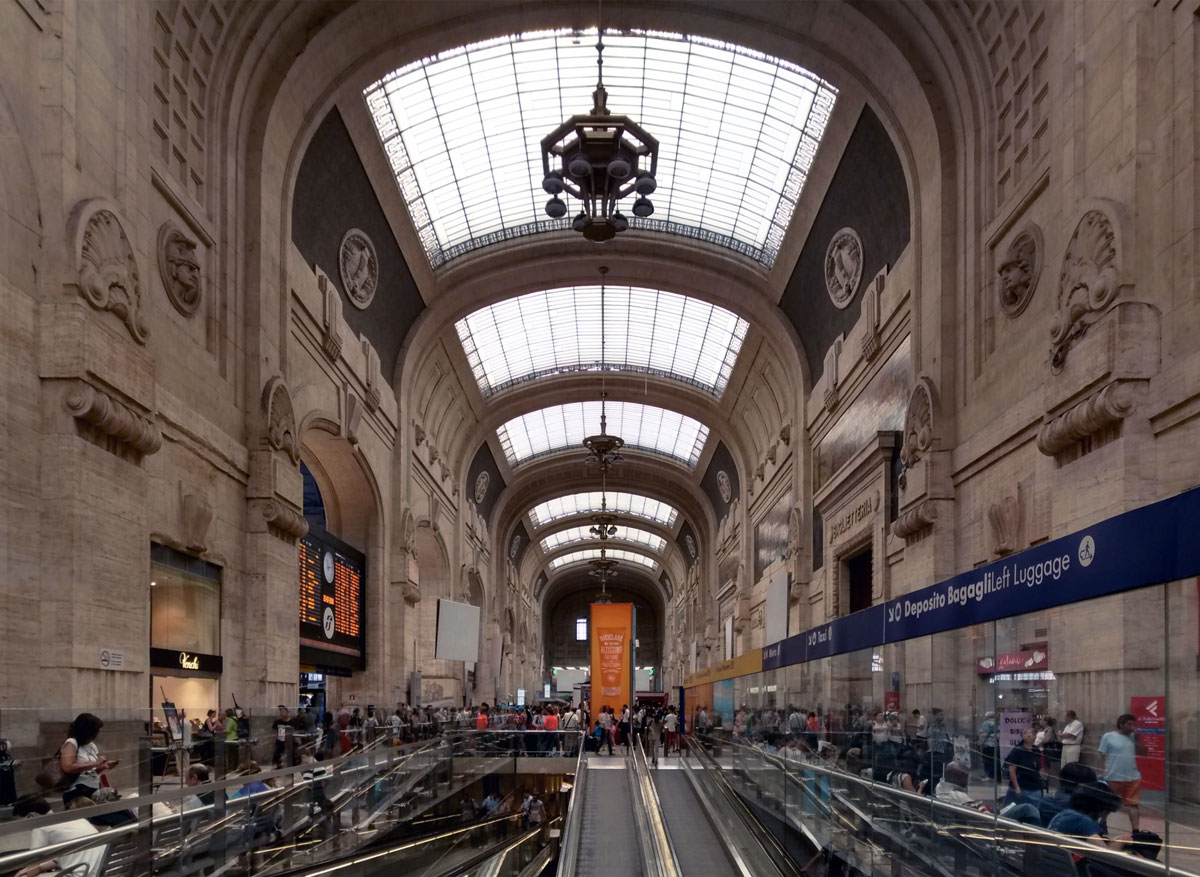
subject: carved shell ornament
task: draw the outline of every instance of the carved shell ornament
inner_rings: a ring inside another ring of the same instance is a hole
[[[932,447],[934,435],[934,421],[938,399],[936,389],[932,382],[927,378],[922,377],[918,381],[911,394],[905,418],[903,445],[900,456],[901,460],[905,467],[910,467],[918,462]]]
[[[490,481],[490,475],[486,470],[480,472],[477,477],[474,484],[473,495],[474,500],[477,505],[482,504],[487,494]]]
[[[717,475],[717,483],[719,494],[724,502],[728,504],[732,498],[732,489],[731,480],[728,474],[725,470],[718,470]]]
[[[172,304],[184,316],[191,317],[197,310],[201,302],[202,292],[201,266],[196,255],[197,242],[189,238],[172,223],[168,222],[161,227],[158,236],[158,266],[162,282]]]
[[[843,309],[850,305],[858,289],[862,275],[864,258],[861,239],[854,229],[848,227],[840,230],[833,235],[828,246],[824,264],[827,291],[835,307]]]
[[[372,241],[365,233],[358,229],[351,229],[344,234],[339,249],[339,270],[344,289],[352,304],[361,309],[365,309],[370,305],[377,290],[379,275],[377,254]]]
[[[149,334],[141,309],[141,291],[136,261],[131,245],[116,214],[107,209],[95,207],[95,202],[86,202],[76,209],[79,223],[86,216],[79,252],[79,291],[92,307],[113,313],[124,322],[136,342],[144,345]]]
[[[1051,326],[1051,368],[1056,373],[1062,370],[1071,347],[1103,313],[1119,293],[1118,254],[1114,226],[1105,211],[1094,209],[1083,215],[1068,245],[1059,282],[1058,309]]]
[[[294,463],[299,463],[300,458],[298,432],[294,409],[290,394],[282,378],[277,376],[269,380],[264,389],[262,405],[266,420],[267,440],[270,447],[276,450],[286,451]]]

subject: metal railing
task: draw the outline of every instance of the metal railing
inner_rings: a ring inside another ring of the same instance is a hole
[[[802,832],[808,840],[867,874],[890,874],[898,862],[915,872],[953,877],[966,872],[1011,877],[1033,874],[1043,877],[1072,877],[1090,868],[1092,873],[1136,877],[1199,877],[1190,871],[1123,852],[1104,849],[1089,842],[879,782],[815,760],[800,761],[765,752],[752,745],[733,741],[733,768],[726,771],[741,787],[740,792],[774,811],[793,830]]]
[[[452,779],[468,784],[499,770],[517,771],[523,758],[559,756],[565,765],[574,766],[579,760],[559,753],[583,751],[579,732],[496,732],[459,731],[397,747],[372,744],[333,759],[244,775],[233,775],[196,786],[179,786],[71,811],[0,823],[0,838],[124,811],[134,811],[135,819],[130,824],[87,837],[0,856],[0,874],[50,859],[90,851],[101,863],[87,877],[110,873],[186,875],[221,870],[223,863],[238,862],[254,873],[277,873],[345,855],[346,851],[381,841],[408,818],[457,790]],[[276,785],[250,794],[246,784],[257,781]],[[211,796],[212,803],[202,803],[198,795]],[[343,832],[343,821],[354,827]],[[537,768],[552,768],[553,762]]]

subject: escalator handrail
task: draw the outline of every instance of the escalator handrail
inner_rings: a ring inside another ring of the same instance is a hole
[[[587,773],[585,755],[585,736],[580,730],[575,773],[562,831],[558,864],[556,873],[558,877],[575,877],[578,859],[584,807],[583,802]]]
[[[648,877],[677,877],[681,874],[676,853],[666,829],[660,801],[650,775],[640,735],[634,735],[635,744],[628,748],[634,770],[634,782],[635,818],[645,829],[638,832],[643,851],[643,857]]]
[[[855,784],[877,794],[936,812],[943,812],[954,818],[941,826],[945,829],[988,830],[1005,833],[997,837],[1007,840],[1058,846],[1084,857],[1146,877],[1199,877],[1195,872],[1185,871],[1172,864],[1169,873],[1165,864],[1118,851],[1103,849],[1085,841],[1074,841],[1068,836],[1020,823],[994,813],[986,814],[979,811],[899,788],[843,770],[809,762],[803,762],[803,769]],[[774,763],[791,776],[795,777],[784,758],[761,751],[747,743],[733,741],[732,745],[754,750],[755,756]]]
[[[732,786],[723,771],[695,734],[688,734],[687,753],[694,756],[704,770],[706,775],[715,782],[722,793],[726,802],[737,815],[764,853],[784,877],[800,877],[795,863],[774,834],[765,828],[749,809],[741,797]]]

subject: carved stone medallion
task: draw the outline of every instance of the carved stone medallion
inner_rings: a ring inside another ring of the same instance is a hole
[[[1093,209],[1084,214],[1073,234],[1064,257],[1058,292],[1057,311],[1051,326],[1051,368],[1056,373],[1062,370],[1070,348],[1103,313],[1117,296],[1119,289],[1119,267],[1116,234],[1112,220],[1103,210]]]
[[[490,475],[486,470],[480,472],[477,477],[474,484],[473,494],[474,500],[477,505],[482,504],[487,494],[490,480]]]
[[[1040,275],[1042,256],[1042,240],[1041,231],[1035,224],[1019,232],[1011,242],[1004,260],[999,266],[1000,288],[999,298],[1001,310],[1010,318],[1018,316],[1027,306],[1035,290]]]
[[[299,462],[300,456],[297,424],[290,394],[281,376],[271,377],[264,388],[262,406],[266,421],[267,441],[271,448],[287,452],[295,464]]]
[[[515,561],[521,548],[522,542],[520,532],[514,534],[511,540],[509,550],[509,559]]]
[[[187,317],[193,316],[201,303],[202,293],[201,267],[196,255],[197,242],[189,238],[170,221],[160,227],[158,238],[158,265],[163,285],[171,302],[180,313]]]
[[[352,304],[361,309],[365,309],[371,304],[378,285],[378,260],[375,248],[369,237],[359,229],[350,229],[343,237],[339,250],[339,270],[344,289]]]
[[[690,533],[685,535],[685,542],[687,550],[692,560],[696,559],[698,551],[694,539]]]
[[[836,232],[829,243],[825,259],[825,277],[827,290],[834,305],[840,309],[846,308],[854,298],[861,280],[863,265],[863,249],[861,239],[854,229],[847,227]]]
[[[93,199],[78,206],[71,220],[75,228],[78,257],[78,287],[81,294],[90,305],[98,310],[109,311],[122,320],[137,343],[144,344],[149,334],[142,310],[141,290],[135,255],[121,223],[116,214]]]
[[[717,473],[717,482],[719,494],[724,502],[728,504],[732,498],[732,490],[731,479],[725,470],[719,470]]]

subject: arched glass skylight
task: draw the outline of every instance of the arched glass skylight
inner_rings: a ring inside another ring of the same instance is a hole
[[[742,47],[701,37],[633,30],[605,32],[604,77],[610,110],[636,120],[660,141],[654,216],[645,219],[629,216],[630,226],[683,235],[725,246],[771,267],[798,200],[836,98],[835,88],[801,67]],[[590,111],[596,79],[595,30],[523,33],[457,48],[402,67],[367,88],[363,94],[418,234],[433,268],[477,248],[520,236],[569,227],[570,216],[554,221],[545,215],[539,140],[569,116]]]
[[[519,296],[476,311],[456,323],[457,332],[482,394],[487,397],[508,387],[544,376],[577,371],[599,371],[601,362],[600,289],[598,285],[552,289]],[[631,371],[670,377],[700,387],[719,398],[724,392],[748,328],[748,323],[730,311],[685,295],[638,287],[608,286],[605,297],[605,368],[614,371]]]
[[[549,566],[552,571],[572,563],[600,558],[600,549],[583,549],[557,557],[550,561]],[[654,570],[658,570],[658,563],[648,556],[635,552],[620,550],[606,549],[606,558],[634,563]]]
[[[535,529],[564,518],[600,512],[602,496],[600,491],[571,494],[546,501],[535,506],[529,513],[531,523]],[[653,521],[668,529],[673,528],[678,512],[671,506],[646,496],[624,492],[608,492],[607,497],[607,509],[612,512]]]
[[[655,534],[639,528],[617,525],[617,532],[609,538],[609,542],[628,543],[642,546],[660,554],[666,546],[666,540]],[[573,543],[596,541],[596,537],[591,533],[591,526],[577,526],[551,534],[540,541],[543,552],[548,553]]]
[[[582,442],[585,437],[599,432],[601,401],[552,406],[522,415],[507,422],[497,430],[497,435],[510,464],[514,466],[531,459],[560,450],[579,449],[582,456]],[[608,434],[623,437],[627,448],[645,451],[674,459],[690,467],[697,464],[709,431],[705,425],[694,419],[669,410],[637,403],[611,402],[607,404]]]

